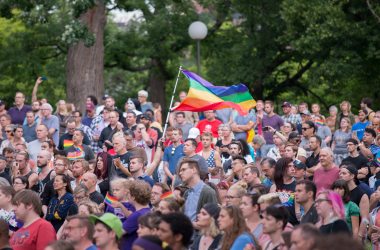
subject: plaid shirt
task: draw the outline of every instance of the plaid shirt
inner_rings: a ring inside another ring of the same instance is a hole
[[[93,138],[93,133],[91,129],[87,126],[82,124],[77,128],[83,131],[88,137],[91,142],[91,145],[93,140],[92,136]]]
[[[300,124],[302,122],[301,117],[299,114],[291,114],[287,116],[285,115],[281,116],[281,118],[282,118],[284,122],[288,122],[297,125],[295,124]]]
[[[102,115],[98,115],[100,116],[95,117],[92,121],[90,128],[92,132],[92,135],[99,136],[104,128],[108,126],[109,125],[105,123]],[[93,151],[95,154],[101,151],[102,149],[98,146],[98,142],[91,139],[91,147]]]

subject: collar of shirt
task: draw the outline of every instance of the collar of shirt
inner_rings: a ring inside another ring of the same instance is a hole
[[[203,187],[204,183],[203,181],[199,181],[194,187],[189,189],[189,192],[194,192],[196,193],[200,191]]]

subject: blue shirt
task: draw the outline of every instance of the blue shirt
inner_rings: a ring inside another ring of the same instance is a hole
[[[203,181],[199,181],[194,187],[189,189],[187,198],[185,202],[184,214],[188,216],[189,217],[191,221],[195,221],[197,213],[197,209],[198,203],[200,196],[202,190],[204,185],[205,185]]]
[[[370,124],[368,120],[367,122],[364,123],[360,122],[355,123],[352,127],[352,130],[353,132],[356,131],[358,139],[361,141],[363,137],[365,128]]]
[[[147,174],[142,174],[144,175],[137,177],[137,179],[142,180],[146,182],[152,187],[153,187],[154,183],[155,183],[153,179],[149,176],[145,175]]]
[[[247,125],[249,122],[256,123],[256,117],[255,113],[251,112],[244,116],[234,113],[235,116],[233,120],[237,125]],[[234,132],[235,138],[236,140],[241,139],[245,140],[247,137],[247,131],[244,132]]]
[[[176,146],[174,151],[174,153],[172,149],[175,147],[172,145],[171,145],[165,148],[164,153],[163,160],[164,162],[168,162],[169,166],[169,169],[172,174],[174,174],[176,170],[176,167],[180,158],[181,158],[184,156],[183,149],[183,144],[182,144],[178,146]]]
[[[233,250],[239,250],[244,249],[247,244],[253,244],[256,248],[256,245],[252,237],[247,233],[242,233],[244,234],[239,235],[235,240],[232,245],[230,249]]]

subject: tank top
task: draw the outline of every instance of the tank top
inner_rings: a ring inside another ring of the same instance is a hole
[[[211,150],[211,152],[208,158],[206,160],[205,158],[207,165],[207,167],[210,168],[214,168],[216,166],[214,154],[215,154],[215,150]],[[203,153],[202,150],[199,154],[203,157]]]

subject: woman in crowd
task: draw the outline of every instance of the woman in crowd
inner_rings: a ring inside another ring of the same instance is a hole
[[[28,180],[26,177],[22,176],[18,176],[13,178],[13,187],[17,193],[18,192],[27,189],[29,189],[29,185]]]
[[[292,123],[288,122],[284,122],[284,124],[281,128],[281,133],[285,140],[286,141],[288,140],[289,134],[293,131],[295,131],[295,127]]]
[[[270,192],[295,192],[296,182],[293,177],[295,171],[293,161],[291,158],[280,158],[276,163],[275,167],[274,176],[274,183],[270,189]]]
[[[215,150],[211,147],[212,145],[213,138],[212,133],[206,132],[201,135],[201,140],[203,147],[201,151],[198,154],[202,156],[205,160],[207,164],[208,170],[211,175],[211,178],[215,179],[219,179],[222,178],[223,174],[221,159],[219,152]]]
[[[221,200],[220,205],[225,206],[227,201],[227,196],[228,190],[230,186],[230,184],[226,181],[221,181],[216,185],[217,187],[218,194]]]
[[[351,124],[350,120],[348,118],[344,117],[341,120],[339,129],[334,132],[333,140],[332,143],[331,147],[334,153],[334,163],[339,166],[343,159],[347,157],[348,155],[347,146],[346,144],[348,140],[352,137]]]
[[[158,235],[159,223],[160,225],[161,219],[161,214],[158,212],[151,212],[139,217],[138,220],[138,228],[137,233],[139,238],[140,237],[147,235]]]
[[[9,147],[15,149],[17,144],[20,143],[25,143],[25,141],[22,136],[23,136],[23,127],[19,125],[20,126],[15,127],[12,125],[6,125],[5,127],[6,139],[1,142],[0,150],[0,154],[2,154],[4,148]]]
[[[221,249],[224,250],[239,250],[243,249],[248,244],[252,244],[256,247],[258,246],[255,241],[253,236],[250,232],[250,230],[247,226],[241,211],[238,207],[234,206],[228,206],[222,208],[218,219],[219,227],[224,233],[222,240]]]
[[[321,234],[343,233],[351,233],[344,219],[345,215],[344,207],[342,199],[340,195],[331,190],[323,190],[318,193],[315,202],[317,212],[321,219],[320,224],[321,224],[320,229]]]
[[[192,245],[190,249],[193,250],[209,250],[218,249],[219,244],[222,237],[222,234],[221,234],[217,224],[217,220],[220,212],[220,208],[217,204],[213,203],[206,203],[200,211],[197,216],[196,227],[200,230],[200,234],[196,236]]]
[[[245,159],[247,162],[248,163],[254,162],[254,151],[252,147],[243,139],[239,139],[238,142],[240,142],[241,148],[241,154]]]
[[[332,134],[333,133],[335,132],[335,127],[336,121],[338,110],[336,106],[335,105],[331,105],[329,109],[329,115],[326,119],[325,121],[327,126],[330,128]]]
[[[246,195],[248,185],[244,182],[243,182],[239,181],[241,182],[237,182],[230,187],[227,193],[226,200],[226,204],[229,205],[239,206],[242,198],[245,193]]]
[[[56,149],[56,145],[55,145],[53,140],[49,138],[48,139],[42,142],[41,145],[41,150],[45,150],[50,152],[52,156],[51,163],[55,162],[54,161],[54,157],[57,153],[58,155],[58,150]]]
[[[108,176],[109,170],[109,166],[111,166],[111,162],[112,160],[110,156],[109,156],[107,152],[99,152],[96,158],[96,165],[94,171],[94,173],[97,177],[97,184],[99,187],[101,194],[105,197],[107,193],[109,190],[109,180]]]
[[[98,204],[88,199],[82,201],[77,204],[78,208],[78,214],[82,215],[99,214],[103,212],[100,209]]]
[[[330,129],[326,124],[326,123],[325,119],[323,115],[314,115],[312,119],[315,124],[317,128],[316,136],[317,135],[327,144],[325,145],[330,145],[330,143],[332,139],[332,134]]]
[[[56,194],[50,201],[45,219],[51,222],[57,232],[64,222],[70,208],[74,203],[74,199],[71,188],[70,183],[69,176],[59,174],[55,176],[53,185],[55,190]]]
[[[67,110],[66,101],[64,100],[59,100],[57,104],[56,105],[56,112],[53,114],[58,117],[59,121],[59,126],[60,124],[59,131],[59,136],[62,136],[66,131],[66,123],[69,117],[70,117],[70,112],[69,114]]]
[[[126,112],[128,111],[132,111],[138,116],[142,114],[141,110],[141,106],[139,101],[138,100],[133,98],[129,98],[125,104],[125,111],[127,111],[123,114],[125,118],[126,116]]]
[[[243,216],[245,219],[248,227],[261,246],[263,246],[263,244],[267,239],[267,237],[264,237],[263,230],[263,226],[262,221],[260,215],[260,206],[258,202],[258,200],[260,196],[260,194],[253,192],[252,193],[248,193],[243,196],[240,206]]]
[[[350,122],[350,124],[354,124],[355,122],[355,118],[352,112],[351,111],[351,106],[350,102],[346,101],[343,101],[340,105],[340,111],[337,115],[335,125],[335,131],[338,130],[341,124],[341,120],[344,118],[348,118]]]
[[[162,199],[159,204],[158,209],[162,214],[166,214],[174,212],[180,212],[182,211],[182,207],[184,203],[183,198],[179,199],[171,197],[167,197],[169,198]]]
[[[232,142],[233,138],[233,134],[231,129],[229,125],[227,124],[221,124],[220,126],[219,124],[218,130],[220,129],[222,133],[222,138],[216,141],[215,148],[219,153],[221,157],[222,163],[228,159],[230,155],[229,154],[228,145]]]
[[[150,208],[149,206],[151,189],[150,185],[146,182],[141,180],[136,180],[131,182],[128,194],[128,199],[131,204],[135,209],[135,211],[131,213],[123,223],[123,228],[125,232],[121,241],[122,250],[125,249],[131,249],[132,244],[137,238],[138,222],[138,218],[150,212]]]
[[[360,212],[359,208],[354,202],[350,201],[350,192],[347,184],[345,180],[339,179],[334,182],[332,186],[332,190],[337,193],[341,195],[344,204],[345,212],[345,220],[352,233],[352,234],[355,239],[358,238],[359,226],[359,222]]]

